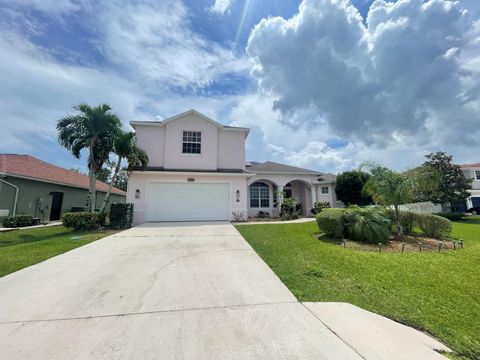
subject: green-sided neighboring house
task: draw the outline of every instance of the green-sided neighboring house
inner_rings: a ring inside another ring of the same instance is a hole
[[[59,220],[64,212],[69,212],[73,208],[86,206],[89,180],[88,176],[50,164],[29,155],[9,154],[0,154],[0,224],[6,216],[16,214],[30,214],[44,222]],[[125,203],[126,192],[113,187],[110,203]],[[97,207],[100,207],[108,188],[107,184],[97,181]]]

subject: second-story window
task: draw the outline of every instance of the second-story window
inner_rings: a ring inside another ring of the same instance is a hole
[[[475,176],[476,180],[480,180],[480,170],[476,170],[475,172]]]
[[[182,152],[184,154],[201,154],[201,132],[195,131],[183,131],[183,135]]]

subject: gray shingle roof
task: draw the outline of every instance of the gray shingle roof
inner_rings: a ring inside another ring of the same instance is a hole
[[[335,181],[337,176],[333,174],[327,173],[322,173],[317,180],[318,181],[320,182],[325,181]]]
[[[247,164],[247,170],[253,172],[263,172],[284,173],[290,173],[320,175],[321,172],[292,166],[269,161],[262,163],[250,161],[251,166]]]

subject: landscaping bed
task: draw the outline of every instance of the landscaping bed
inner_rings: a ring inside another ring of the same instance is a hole
[[[406,235],[402,237],[392,236],[388,242],[384,244],[371,244],[355,241],[343,239],[343,240],[330,239],[323,234],[315,234],[313,238],[320,240],[336,244],[347,249],[351,249],[364,251],[391,252],[430,252],[459,251],[464,248],[463,240],[440,240],[426,237],[419,235]]]
[[[318,240],[319,230],[316,223],[256,225],[235,226],[255,250],[300,301],[347,302],[432,334],[454,350],[458,359],[480,359],[480,217],[476,216],[460,222],[453,222],[451,238],[464,240],[464,249],[443,251],[407,251],[403,253],[398,251],[355,251],[347,248],[354,243],[349,241],[345,250],[341,245],[341,240],[323,241]]]

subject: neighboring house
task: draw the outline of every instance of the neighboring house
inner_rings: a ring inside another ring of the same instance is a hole
[[[480,163],[476,163],[474,164],[465,164],[460,166],[464,174],[467,179],[472,179],[471,188],[469,191],[471,195],[466,201],[466,209],[474,207],[480,207]]]
[[[282,193],[296,197],[301,205],[303,214],[310,215],[314,201],[329,201],[333,207],[341,206],[334,194],[334,176],[314,171],[271,162],[259,163],[245,161],[245,142],[250,130],[248,128],[225,126],[193,110],[191,110],[162,121],[134,121],[130,123],[136,132],[138,144],[149,155],[149,167],[144,171],[134,171],[129,174],[127,201],[135,204],[135,222],[159,221],[237,220],[256,215],[262,210],[277,217]]]
[[[59,220],[64,212],[70,211],[72,207],[85,207],[88,193],[89,178],[85,175],[50,164],[29,155],[9,154],[0,154],[0,222],[5,216],[16,214],[30,214],[44,221]],[[97,206],[100,206],[108,189],[108,185],[97,180]],[[110,203],[125,202],[126,192],[113,187]]]

